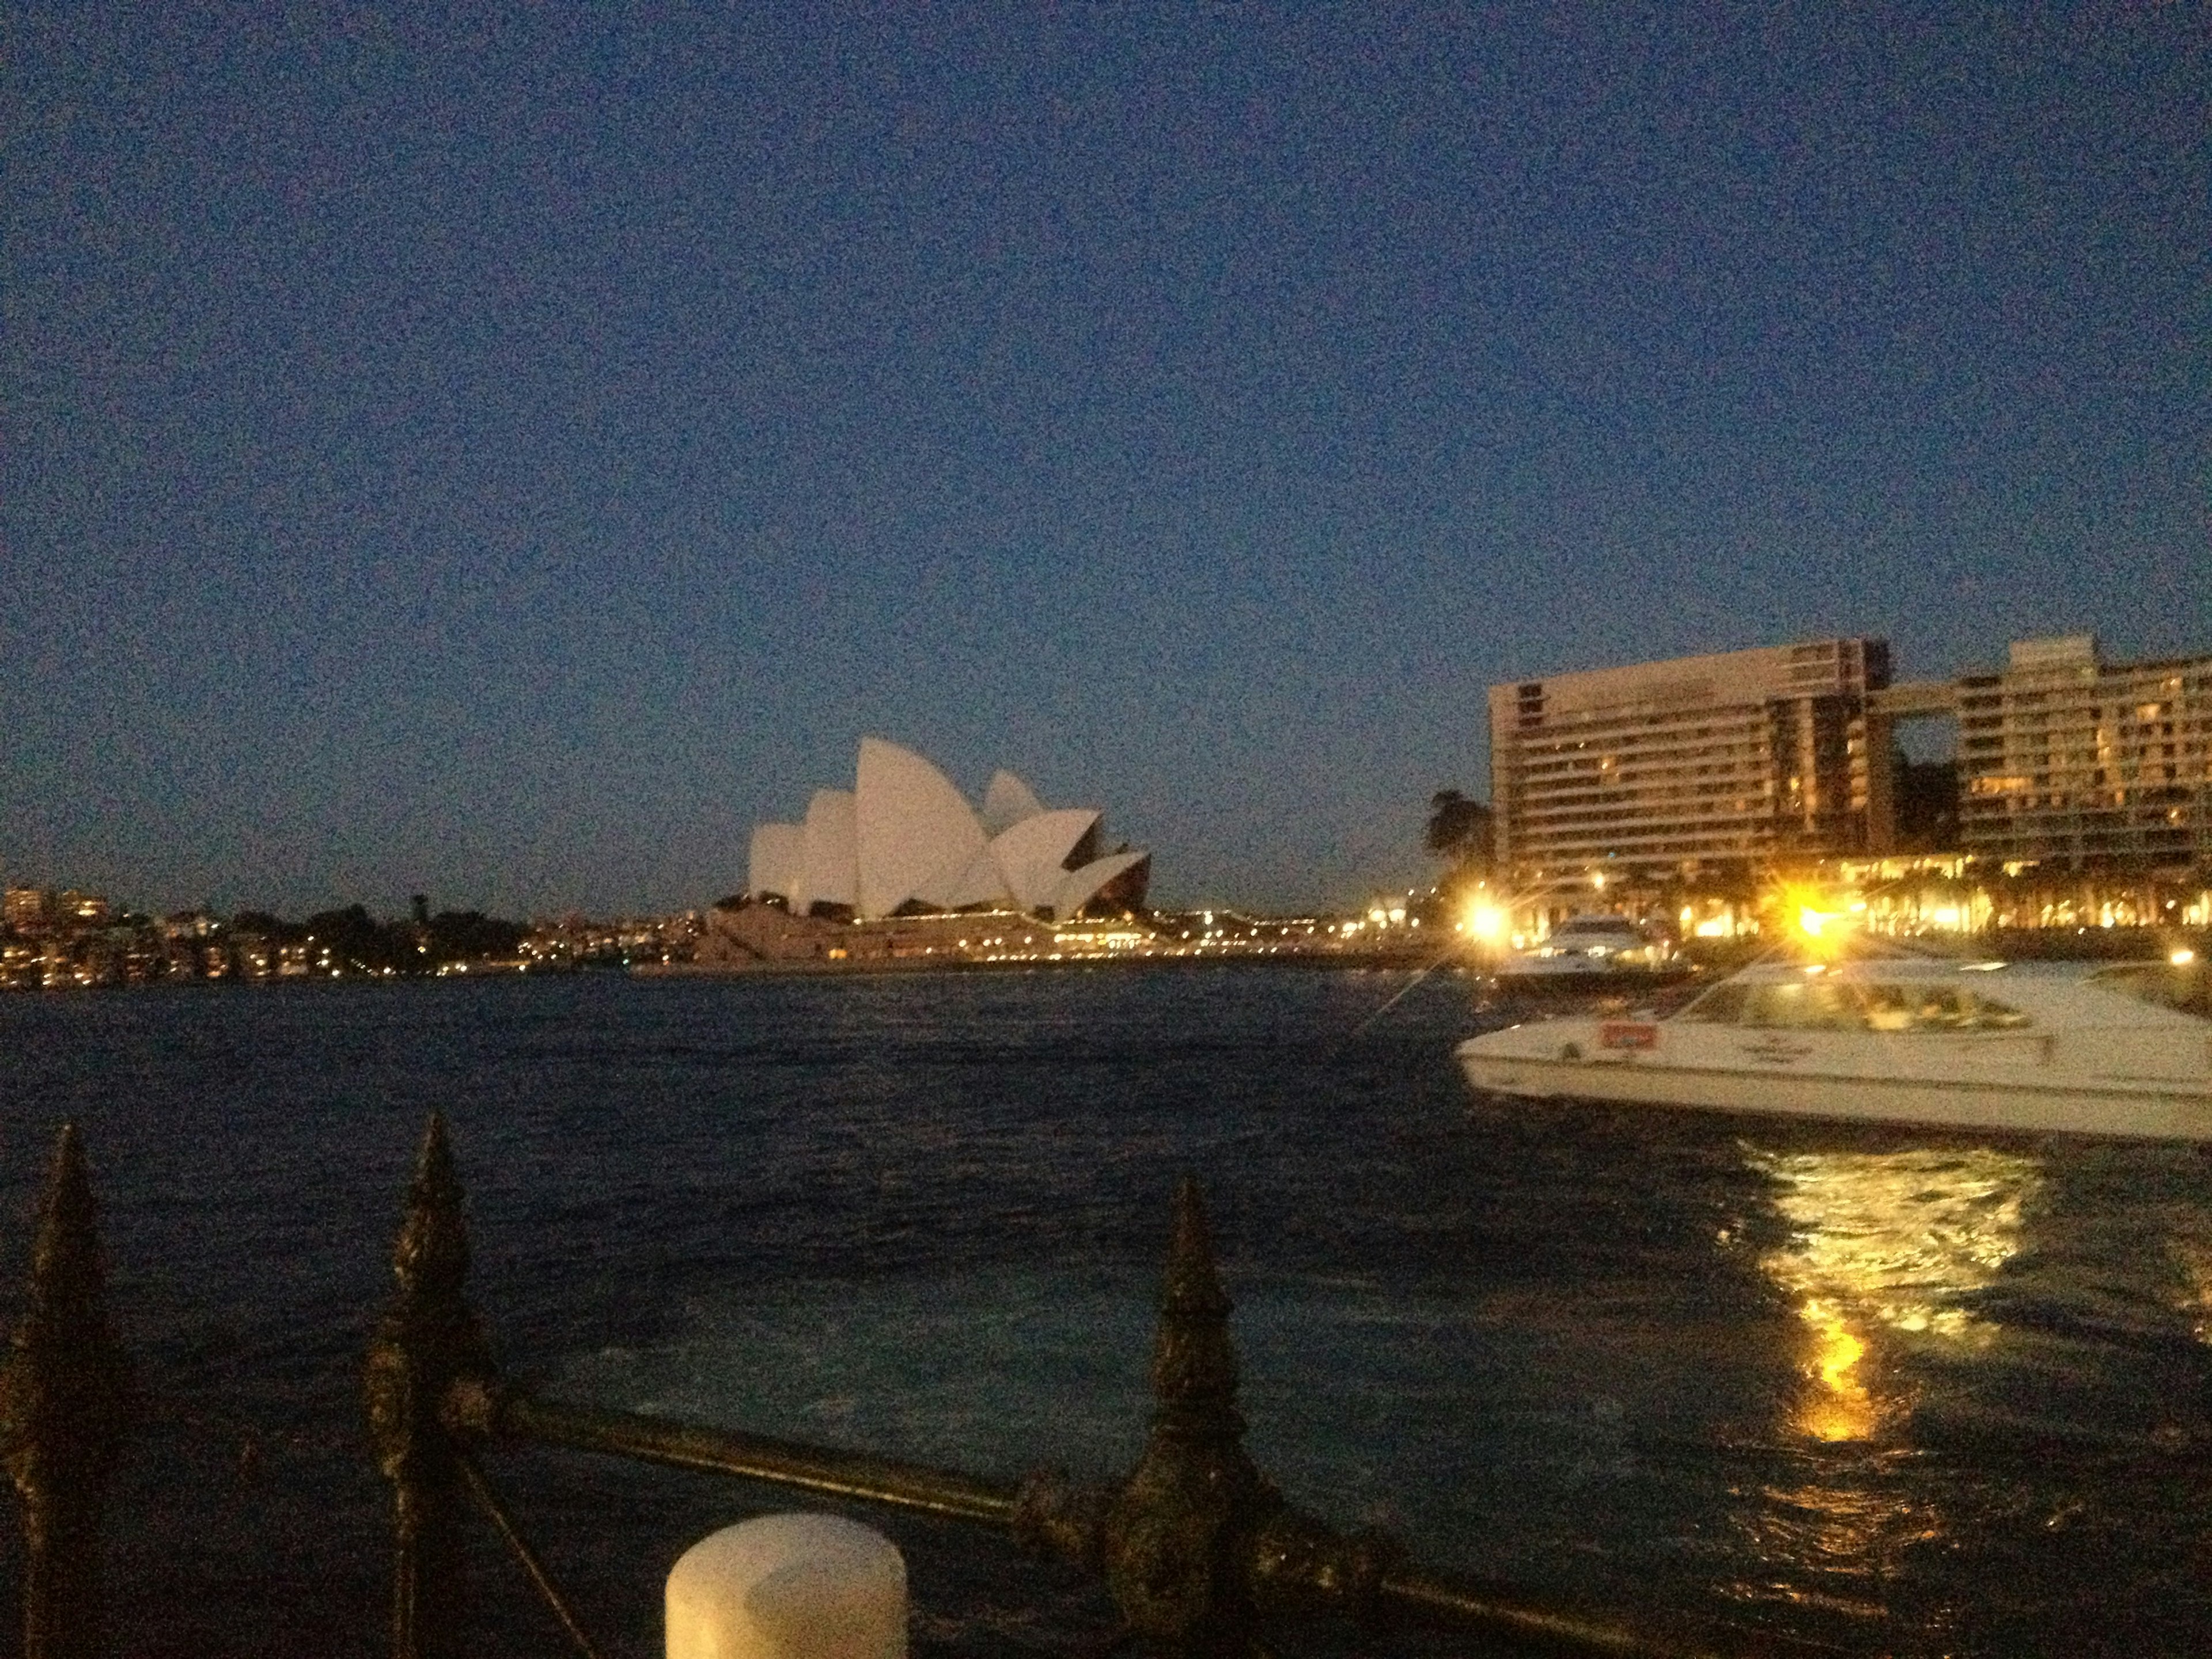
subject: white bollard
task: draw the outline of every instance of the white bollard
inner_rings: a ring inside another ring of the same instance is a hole
[[[687,1550],[671,1571],[665,1590],[666,1659],[904,1659],[907,1648],[906,1574],[902,1556],[888,1539],[867,1527],[828,1514],[793,1513],[761,1517],[719,1530]]]

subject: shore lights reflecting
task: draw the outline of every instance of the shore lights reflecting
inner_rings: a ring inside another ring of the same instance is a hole
[[[1922,1148],[1886,1152],[1747,1152],[1749,1164],[1776,1183],[1776,1206],[1792,1229],[1789,1242],[1761,1260],[1762,1269],[1791,1297],[1808,1336],[1802,1369],[1808,1382],[1791,1425],[1800,1433],[1825,1443],[1868,1439],[1911,1400],[1893,1382],[1886,1390],[1877,1372],[1884,1338],[1979,1346],[1994,1338],[1995,1328],[1974,1314],[1968,1299],[1990,1283],[2019,1248],[2022,1215],[2042,1188],[2043,1165],[2034,1157],[1984,1148],[1955,1150]]]

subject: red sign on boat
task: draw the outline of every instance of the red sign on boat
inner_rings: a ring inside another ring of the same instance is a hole
[[[1626,1050],[1646,1050],[1658,1047],[1659,1030],[1655,1024],[1632,1022],[1607,1022],[1601,1026],[1600,1046],[1607,1049]]]

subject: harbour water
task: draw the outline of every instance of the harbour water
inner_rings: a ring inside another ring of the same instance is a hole
[[[1435,975],[1372,1023],[1407,974],[1241,969],[636,983],[618,978],[208,989],[0,1000],[0,1253],[11,1318],[52,1127],[73,1116],[88,1133],[123,1334],[137,1358],[146,1409],[112,1531],[118,1631],[125,1653],[376,1653],[385,1634],[383,1507],[360,1425],[357,1373],[414,1146],[432,1106],[451,1120],[476,1238],[475,1293],[502,1364],[552,1393],[1012,1474],[1042,1461],[1103,1474],[1126,1465],[1143,1434],[1146,1346],[1171,1183],[1186,1169],[1203,1181],[1233,1297],[1254,1454],[1298,1502],[1340,1524],[1398,1528],[1426,1559],[1600,1607],[1668,1608],[1879,1654],[2177,1652],[2212,1641],[2212,1164],[2193,1148],[2077,1141],[1991,1142],[1471,1097],[1449,1065],[1451,1042],[1491,1022],[1458,979]],[[659,1578],[691,1538],[763,1505],[758,1492],[568,1455],[528,1453],[495,1466],[587,1618],[623,1652],[655,1652]],[[956,1534],[907,1528],[925,1648],[1075,1651],[1103,1614],[1073,1583]],[[552,1652],[560,1640],[486,1540],[484,1654]]]

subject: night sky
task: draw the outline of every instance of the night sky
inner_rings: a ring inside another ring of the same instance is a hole
[[[849,778],[862,733],[915,745],[974,795],[1000,764],[1155,852],[1155,898],[1290,908],[1425,877],[1419,827],[1437,787],[1487,793],[1485,686],[1526,675],[1845,632],[1888,636],[1907,678],[1996,662],[2011,637],[2093,629],[2117,657],[2212,651],[2207,437],[2212,434],[2212,9],[2171,3],[2057,10],[1583,6],[1394,13],[1284,8],[526,9],[445,27],[388,10],[15,6],[5,33],[0,292],[0,876],[97,887],[148,907],[433,902],[524,914],[692,907],[742,885],[748,828]]]

